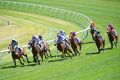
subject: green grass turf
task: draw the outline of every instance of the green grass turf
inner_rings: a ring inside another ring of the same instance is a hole
[[[65,60],[61,60],[61,57],[56,58],[54,57],[44,61],[42,65],[25,64],[25,66],[20,66],[19,62],[17,62],[17,68],[13,68],[10,66],[14,65],[10,56],[6,54],[1,60],[0,63],[0,79],[3,80],[39,80],[89,80],[119,80],[120,78],[120,51],[118,46],[117,50],[115,47],[113,50],[107,50],[102,54],[96,54],[97,50],[95,44],[87,44],[82,46],[82,54],[79,56],[73,57],[72,61],[68,58]],[[120,28],[119,20],[120,18],[120,1],[118,0],[68,0],[41,0],[42,1],[36,0],[20,0],[18,1],[40,4],[50,6],[67,9],[70,10],[79,12],[84,14],[88,16],[94,21],[95,21],[97,25],[101,31],[106,40],[106,48],[110,47],[107,37],[106,32],[106,27],[108,23],[113,23],[116,27],[119,36]],[[0,13],[1,17],[3,17],[5,21],[9,18],[13,24],[18,25],[12,27],[19,31],[20,31],[20,28],[21,28],[21,31],[25,30],[27,28],[26,25],[31,24],[30,28],[32,28],[36,31],[36,27],[34,28],[32,27],[38,24],[47,24],[47,26],[49,26],[53,28],[55,28],[55,32],[53,32],[54,36],[57,31],[56,29],[59,29],[62,26],[57,25],[59,21],[59,19],[54,18],[56,19],[51,22],[51,16],[50,18],[45,16],[39,15],[30,14],[28,15],[24,15],[27,13],[22,13],[20,14],[16,12],[5,10],[1,10]],[[24,34],[21,34],[15,38],[20,39],[19,37],[26,40],[29,38],[31,38],[31,34],[20,37]],[[54,55],[58,54],[55,47],[52,47],[52,54]],[[88,41],[92,41],[91,35],[89,34],[85,41],[88,42]],[[2,31],[4,30],[3,23],[1,19],[0,26],[1,24],[0,30],[3,29]],[[62,24],[62,23],[59,25],[64,25],[68,24],[72,25],[73,23],[66,22],[64,21],[66,23]],[[68,33],[69,31],[67,25],[65,28],[63,27]],[[79,25],[74,24],[72,29],[77,27]],[[45,29],[41,26],[37,25],[37,30],[37,32],[40,26],[43,29]],[[4,31],[2,34],[4,37],[6,34]],[[21,43],[25,44],[25,41],[19,40],[22,42]],[[37,23],[35,24],[31,23],[30,21]],[[45,38],[50,40],[49,36]],[[41,16],[37,19],[36,16]],[[44,19],[40,17],[42,17],[47,17]],[[29,53],[29,57],[32,55],[27,51]],[[13,1],[17,1],[19,0],[10,0]],[[23,26],[20,25],[23,24],[25,25]],[[32,61],[32,58],[29,59]],[[5,12],[1,11],[6,11],[6,14]],[[9,38],[6,42],[8,42]],[[48,29],[49,28],[44,28],[46,29]],[[43,30],[39,29],[42,31],[44,31]],[[11,14],[15,13],[14,14],[14,15]],[[17,26],[22,26],[20,27],[19,27]],[[24,33],[27,34],[27,33],[28,32]],[[120,46],[120,44],[117,45]],[[58,22],[55,21],[57,20]]]

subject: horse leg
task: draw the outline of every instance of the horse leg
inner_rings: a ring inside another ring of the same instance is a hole
[[[52,56],[50,49],[48,49],[50,56],[51,58]]]
[[[118,36],[115,36],[115,43],[114,43],[117,49],[118,46],[117,44],[118,42]]]
[[[72,53],[71,49],[68,49],[68,50],[70,54],[71,52],[74,57],[73,51]]]
[[[47,57],[48,56],[47,52],[48,51],[43,51],[43,56],[44,54],[45,59],[49,59]],[[46,55],[47,55],[47,56],[46,56]]]
[[[79,43],[79,47],[80,49],[79,50],[81,51],[81,43]]]
[[[72,50],[74,51],[75,55],[77,55],[77,50],[76,49]]]
[[[34,54],[33,56],[33,62],[37,63],[36,62],[36,58]]]
[[[111,47],[112,50],[113,48],[113,41],[110,41]]]
[[[25,61],[25,60],[22,55],[21,57],[23,61],[24,63]]]
[[[104,54],[105,43],[105,40],[103,40],[102,43],[102,48],[101,51],[102,49]]]
[[[64,51],[62,51],[62,58],[66,57],[65,56]]]
[[[28,57],[29,56],[25,55],[27,62],[28,63],[30,63],[30,60],[29,62]]]
[[[43,62],[43,53],[40,53],[40,56]]]
[[[96,44],[99,54],[101,50],[99,45],[97,44]]]
[[[71,59],[72,59],[71,55],[68,53],[67,53],[70,58]]]
[[[24,62],[23,64],[20,57],[19,60],[22,65],[24,65]]]
[[[77,50],[79,49],[76,50],[79,55],[80,55],[80,52]]]
[[[13,59],[15,67],[16,67],[16,61],[17,60]]]
[[[46,54],[48,58],[49,56],[47,50],[46,49]]]
[[[40,61],[38,57],[38,54],[36,57],[36,60],[40,66]]]
[[[116,37],[116,43],[118,43],[118,36],[114,36]]]

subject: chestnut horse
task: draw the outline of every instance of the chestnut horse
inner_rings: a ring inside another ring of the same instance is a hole
[[[23,54],[22,55],[20,51],[15,49],[16,48],[13,48],[11,44],[10,46],[9,44],[8,49],[11,50],[7,53],[10,53],[11,51],[12,58],[14,62],[14,63],[16,67],[16,59],[19,59],[20,62],[23,66],[24,64],[21,59],[22,58],[24,62],[23,56],[25,56],[27,60],[28,64],[29,62],[29,61],[26,53],[24,48],[21,49]]]
[[[104,53],[105,44],[105,40],[101,37],[100,38],[96,32],[94,35],[94,40],[98,49],[99,54],[101,51],[102,49]]]
[[[109,33],[108,31],[108,36],[110,44],[111,44],[111,48],[113,48],[113,44],[117,47],[118,40],[118,36],[115,36],[113,32],[111,30]]]
[[[71,39],[69,39],[71,44],[71,46],[76,56],[78,52],[79,55],[81,53],[78,51],[78,47],[81,52],[81,43],[78,43],[77,38],[71,37]]]

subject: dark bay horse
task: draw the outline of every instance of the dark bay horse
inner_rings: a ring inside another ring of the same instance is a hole
[[[67,48],[67,46],[61,42],[57,42],[57,40],[54,40],[55,44],[56,47],[57,45],[57,50],[60,52],[62,52],[62,59],[65,55],[66,54],[71,58],[72,58],[70,54],[69,53],[70,53],[72,53],[73,54],[71,50],[70,48]],[[68,53],[68,50],[70,52]]]
[[[105,40],[101,37],[98,36],[97,31],[94,35],[94,40],[98,49],[99,54],[101,51],[102,49],[104,53],[105,44]]]
[[[24,48],[21,49],[23,54],[22,55],[19,50],[18,52],[14,47],[13,49],[12,45],[9,45],[8,48],[10,51],[7,53],[10,53],[11,51],[12,58],[14,62],[14,63],[16,67],[16,59],[18,59],[23,66],[24,64],[21,59],[22,58],[24,62],[23,56],[25,56],[27,60],[28,64],[29,62],[29,61],[26,53]]]
[[[113,44],[117,47],[118,40],[118,36],[115,36],[113,32],[111,31],[107,33],[108,35],[109,41],[111,45],[111,48],[113,48]]]
[[[43,62],[43,55],[47,60],[48,58],[47,59],[48,53],[49,51],[50,57],[52,57],[51,52],[49,48],[49,45],[47,43],[43,42],[39,45],[35,45],[37,44],[36,41],[31,40],[31,42],[30,40],[28,44],[30,49],[30,46],[32,48],[33,60],[36,64],[36,60],[37,60],[39,64],[40,60],[39,59],[38,60],[39,54]],[[46,57],[46,55],[47,55],[47,56]]]

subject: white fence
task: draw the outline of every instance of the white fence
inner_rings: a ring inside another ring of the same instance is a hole
[[[3,9],[13,10],[17,11],[28,12],[33,13],[40,14],[53,17],[59,18],[61,19],[70,21],[78,24],[84,28],[85,29],[76,33],[82,33],[83,31],[84,35],[83,38],[84,40],[87,36],[89,27],[92,21],[91,19],[84,15],[77,12],[75,12],[63,9],[55,8],[42,5],[31,4],[27,3],[18,2],[8,1],[0,1],[0,8]],[[2,50],[4,51],[0,51],[0,53],[8,51],[9,50]],[[47,42],[51,42],[54,40],[49,40],[51,41],[47,41]],[[27,46],[22,46],[24,47],[28,46],[26,45]]]

